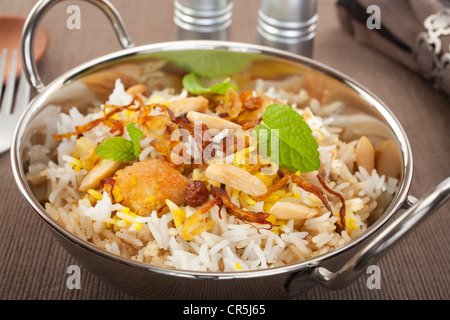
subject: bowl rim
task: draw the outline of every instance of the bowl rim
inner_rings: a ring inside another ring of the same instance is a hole
[[[402,206],[406,202],[412,180],[413,166],[413,160],[411,148],[406,134],[400,123],[392,111],[373,93],[352,78],[337,70],[313,59],[289,52],[260,45],[228,41],[206,40],[183,40],[148,44],[113,52],[88,61],[60,75],[39,92],[33,99],[19,121],[13,137],[11,149],[11,164],[14,178],[21,194],[32,208],[47,225],[60,236],[92,253],[111,261],[147,271],[180,277],[208,279],[238,279],[271,276],[283,273],[297,272],[307,268],[313,268],[359,245],[385,226]],[[266,55],[297,63],[325,74],[341,82],[357,93],[360,97],[371,105],[387,123],[399,142],[403,161],[403,170],[399,188],[389,206],[379,218],[365,231],[360,235],[343,245],[326,253],[310,259],[282,266],[257,270],[226,272],[193,271],[167,268],[136,261],[113,254],[101,249],[90,243],[79,238],[57,223],[45,210],[33,195],[26,179],[21,160],[22,138],[24,130],[29,120],[42,108],[47,97],[68,83],[94,68],[126,58],[157,52],[189,50],[206,50],[225,50]]]

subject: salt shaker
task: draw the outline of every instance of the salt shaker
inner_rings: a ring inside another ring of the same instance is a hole
[[[318,19],[317,6],[317,0],[261,0],[260,8],[258,12],[257,35],[257,42],[260,44],[273,47],[292,52],[308,57],[312,57],[313,53],[313,43],[316,32],[316,24]]]
[[[198,40],[202,39],[225,40],[229,40],[229,30],[232,20],[232,11],[233,3],[229,0],[174,0],[174,22],[176,26],[176,36],[178,40]]]

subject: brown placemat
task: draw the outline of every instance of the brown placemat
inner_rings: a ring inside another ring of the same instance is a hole
[[[337,18],[335,2],[331,1],[319,1],[319,16],[318,31],[315,41],[314,58],[343,72],[371,90],[385,102],[398,118],[409,138],[412,147],[415,170],[411,194],[419,198],[450,174],[449,122],[450,116],[449,101],[435,91],[422,79],[390,59],[355,41],[342,30]],[[0,300],[106,300],[115,299],[126,300],[134,298],[91,274],[81,267],[81,289],[68,289],[66,282],[68,277],[67,268],[78,263],[62,249],[46,226],[28,206],[18,191],[11,172],[9,152],[0,157],[1,194],[0,209]],[[351,285],[341,290],[333,291],[318,287],[300,295],[294,299],[364,300],[409,299],[437,300],[450,298],[450,278],[449,223],[450,206],[448,203],[419,226],[382,258],[377,263],[381,271],[381,289],[369,289],[366,283],[369,274],[364,274]],[[78,1],[66,1],[54,7],[45,17],[42,22],[50,34],[50,47],[38,67],[46,84],[62,73],[88,60],[120,49],[114,33],[105,16],[97,9]],[[175,30],[172,22],[173,8],[171,1],[151,0],[116,0],[112,2],[120,12],[136,45],[174,40]],[[230,41],[255,43],[258,0],[235,1]],[[33,5],[33,1],[23,0],[12,1],[0,0],[0,13],[26,15]],[[67,7],[76,3],[82,10],[81,30],[70,30],[66,29]]]

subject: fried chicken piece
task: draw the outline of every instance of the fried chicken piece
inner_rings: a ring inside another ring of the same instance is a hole
[[[139,162],[137,162],[116,172],[114,178],[115,182],[114,187],[123,197],[122,204],[128,207],[137,214],[143,216],[149,216],[153,210],[157,210],[164,206],[167,198],[178,205],[184,205],[185,201],[185,197],[188,180],[173,166],[165,160],[161,159],[149,159]]]

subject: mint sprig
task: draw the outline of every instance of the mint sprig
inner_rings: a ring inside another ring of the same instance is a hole
[[[227,91],[230,86],[237,91],[237,87],[229,82],[231,80],[228,78],[224,80],[224,81],[213,85],[209,87],[205,87],[200,81],[195,73],[189,73],[183,77],[182,82],[184,88],[189,92],[195,94],[214,93],[224,95]]]
[[[301,172],[307,172],[315,170],[320,167],[320,161],[317,142],[312,135],[312,130],[304,120],[302,116],[290,107],[283,105],[274,104],[269,105],[262,116],[263,122],[254,128],[253,135],[257,137],[259,153],[276,163],[281,167],[292,172],[300,171]]]
[[[135,127],[135,122],[128,124],[126,128],[131,140],[128,140],[122,137],[112,137],[105,140],[99,145],[97,146],[96,151],[97,155],[105,159],[111,159],[117,161],[125,162],[132,161],[138,159],[141,149],[139,142],[143,136],[143,132],[139,129]]]

